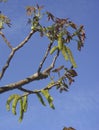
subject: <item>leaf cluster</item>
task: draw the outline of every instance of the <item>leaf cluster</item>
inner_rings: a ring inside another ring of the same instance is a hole
[[[11,27],[11,20],[6,16],[0,12],[0,30],[3,29],[4,29],[4,24],[5,24],[9,27]]]
[[[36,7],[32,6],[28,6],[26,10],[28,15],[32,17],[28,19],[30,20],[27,22],[31,24],[31,29],[36,31],[40,33],[40,36],[46,36],[53,44],[53,48],[50,50],[50,54],[52,54],[57,50],[59,50],[63,56],[66,61],[69,60],[73,66],[74,67],[76,68],[77,66],[72,53],[71,49],[68,47],[71,41],[73,41],[77,42],[77,49],[80,51],[83,46],[84,46],[85,34],[84,28],[82,24],[80,27],[75,24],[75,23],[71,21],[67,18],[63,19],[64,18],[58,18],[54,16],[54,15],[49,12],[47,12],[43,14],[41,14],[41,9],[42,11],[43,6],[39,6],[37,5]],[[40,24],[40,20],[45,14],[47,18],[47,20],[52,22],[52,25],[50,26],[43,26]],[[54,46],[55,40],[57,43],[57,47],[55,44]],[[69,30],[71,30],[72,33],[71,34]]]
[[[29,19],[29,24],[30,22],[32,27],[34,26],[38,28],[34,28],[39,32],[43,34],[40,36],[46,35],[49,39],[54,41],[57,40],[57,41],[61,40],[63,44],[67,44],[70,43],[71,40],[76,40],[74,41],[78,42],[78,50],[81,50],[81,47],[83,47],[85,38],[85,34],[84,27],[83,25],[78,26],[73,22],[67,18],[61,18],[55,17],[52,13],[48,12],[46,12],[42,14],[42,12],[41,12],[44,6],[39,6],[37,3],[37,6],[30,6],[26,7],[26,9],[27,15],[32,16]],[[52,25],[47,27],[41,25],[40,22],[40,21],[45,14],[46,16],[48,21],[52,21]],[[69,30],[68,32],[68,29],[70,30],[70,29],[74,31],[71,34]],[[33,27],[32,29],[34,29]],[[38,26],[35,26],[36,25]]]
[[[60,92],[67,91],[68,91],[70,85],[75,81],[74,78],[75,77],[78,75],[77,73],[73,68],[73,67],[72,65],[70,69],[65,68],[64,66],[60,66],[60,67],[53,70],[52,72],[57,73],[59,77],[59,79],[57,81],[56,88],[60,90]],[[61,76],[60,73],[61,70],[64,70],[64,75]]]

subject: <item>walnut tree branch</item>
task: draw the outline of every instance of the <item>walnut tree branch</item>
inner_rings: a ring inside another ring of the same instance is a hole
[[[18,81],[14,83],[13,83],[0,87],[0,94],[8,91],[20,88],[25,85],[36,80],[44,79],[48,77],[49,76],[49,72],[53,69],[57,58],[59,55],[59,51],[57,51],[57,53],[55,57],[54,57],[52,62],[50,66],[41,73],[38,73],[38,72],[22,80]]]
[[[23,47],[25,44],[25,43],[29,42],[28,41],[31,37],[36,31],[34,31],[32,30],[28,35],[17,47],[13,48],[12,49],[12,50],[7,60],[5,65],[4,65],[0,74],[0,78],[1,80],[5,72],[9,66],[10,63],[16,51]]]
[[[1,80],[6,70],[9,66],[10,62],[12,59],[14,55],[15,51],[13,48],[7,60],[5,65],[4,65],[0,74],[0,78]]]
[[[22,87],[21,87],[17,89],[21,91],[22,91],[28,94],[28,95],[33,93],[34,92],[28,89],[26,89]]]
[[[54,87],[59,85],[60,83],[59,84],[58,79],[56,82],[52,83],[52,84],[45,87],[41,89],[35,90],[32,91],[32,90],[25,89],[21,87],[19,88],[18,89],[24,92],[26,93],[22,95],[22,97],[25,96],[27,96],[31,94],[35,94],[39,93],[43,90],[49,90]]]
[[[47,50],[43,59],[40,64],[39,68],[38,69],[38,74],[40,72],[45,61],[48,55],[50,50],[53,43],[52,41],[48,46]]]
[[[55,64],[56,61],[59,55],[59,50],[57,50],[57,52],[53,59],[52,63],[51,64],[48,68],[43,71],[44,74],[45,72],[49,74],[50,74],[50,71],[54,68]]]
[[[44,79],[48,77],[49,76],[45,73],[47,72],[42,72],[44,73],[36,73],[22,80],[18,81],[14,83],[13,83],[0,87],[0,94],[8,91],[16,89],[31,82],[37,80]]]
[[[0,31],[0,34],[7,45],[12,51],[13,46],[12,48],[12,46],[3,33],[3,32]]]
[[[16,47],[15,46],[15,51],[19,50],[19,49],[25,45],[25,42],[26,44],[31,37],[36,31],[37,30],[31,30],[31,31],[27,37]]]

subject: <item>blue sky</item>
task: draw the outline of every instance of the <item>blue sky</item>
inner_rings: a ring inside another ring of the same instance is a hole
[[[86,33],[86,37],[85,46],[80,53],[74,50],[74,54],[78,67],[77,69],[78,73],[78,77],[75,79],[76,81],[71,87],[68,93],[64,93],[60,94],[58,91],[52,90],[51,93],[54,98],[55,110],[50,109],[49,106],[43,107],[35,96],[30,96],[29,101],[30,99],[28,110],[24,117],[22,124],[18,122],[18,116],[13,116],[11,112],[7,112],[5,106],[6,99],[10,95],[6,92],[4,95],[0,95],[0,130],[20,130],[24,129],[25,130],[29,129],[42,130],[61,130],[65,126],[69,127],[70,125],[78,130],[99,130],[99,89],[99,83],[98,79],[99,75],[99,62],[98,58],[99,52],[99,35],[98,37],[99,31],[99,18],[98,14],[99,10],[99,1],[97,0],[38,0],[25,0],[21,1],[15,0],[9,0],[6,4],[4,3],[0,4],[0,10],[12,19],[12,27],[5,30],[4,31],[5,34],[14,47],[17,45],[23,40],[30,30],[29,26],[26,26],[27,18],[25,11],[25,7],[28,5],[34,5],[37,3],[45,6],[45,10],[47,10],[53,13],[58,17],[63,17],[61,18],[67,17],[69,18],[79,25],[82,24],[85,26]],[[42,39],[42,40],[38,39],[35,35],[24,48],[19,51],[15,56],[11,63],[11,65],[5,74],[4,78],[0,82],[0,86],[7,84],[11,82],[17,81],[34,73],[41,58],[42,58],[44,50],[45,50],[44,46],[46,46],[46,40]],[[3,42],[0,36],[0,70],[3,65],[10,51]],[[62,64],[66,64],[61,58],[60,60]],[[29,84],[28,87],[33,85],[34,84]],[[46,82],[42,84],[46,85]]]

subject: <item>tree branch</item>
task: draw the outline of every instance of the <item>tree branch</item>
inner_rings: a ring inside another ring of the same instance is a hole
[[[12,48],[12,46],[3,33],[3,32],[0,31],[0,34],[7,45],[12,51],[13,46]]]
[[[52,69],[54,68],[55,64],[56,61],[59,55],[59,51],[58,49],[56,56],[55,55],[51,64],[48,68],[43,71],[44,74],[45,72],[49,74]]]
[[[47,50],[43,59],[40,64],[39,68],[38,69],[38,74],[40,72],[45,61],[48,55],[50,50],[53,43],[52,41],[48,46]]]
[[[19,88],[18,89],[24,92],[26,93],[22,95],[22,97],[25,96],[32,94],[40,93],[42,90],[49,90],[55,86],[57,86],[61,83],[58,82],[58,79],[57,81],[48,86],[45,87],[41,89],[35,90],[32,91],[32,90],[25,89],[21,87]]]
[[[27,84],[33,81],[47,78],[48,76],[46,72],[42,72],[44,73],[36,73],[24,79],[17,82],[13,83],[0,87],[0,94],[6,92],[10,90],[13,90],[21,87],[22,86]]]
[[[31,37],[36,31],[34,31],[32,30],[29,34],[17,47],[13,48],[12,49],[12,50],[7,60],[5,65],[4,65],[0,74],[0,80],[1,80],[5,72],[9,66],[10,63],[16,51],[18,50],[25,45],[25,42],[26,44]],[[8,45],[10,45],[9,43]]]
[[[20,90],[28,94],[28,95],[33,93],[33,91],[32,91],[21,87],[17,89]]]
[[[0,80],[1,80],[6,70],[9,66],[10,62],[12,59],[14,55],[15,51],[13,48],[7,60],[5,65],[4,65],[0,74]]]
[[[24,79],[17,82],[13,83],[0,87],[0,94],[8,91],[11,90],[15,89],[20,88],[24,85],[25,85],[35,80],[37,80],[44,79],[48,77],[50,71],[54,68],[55,62],[59,54],[59,51],[57,51],[57,53],[52,62],[50,66],[41,73],[38,73],[38,72]]]
[[[16,47],[15,46],[15,51],[19,50],[19,49],[25,45],[25,43],[27,43],[31,37],[36,31],[37,30],[31,30],[31,31],[27,37]]]

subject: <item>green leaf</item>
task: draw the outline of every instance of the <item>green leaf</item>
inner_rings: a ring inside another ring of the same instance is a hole
[[[39,100],[42,104],[42,105],[46,106],[46,105],[40,93],[36,93],[37,96]]]
[[[41,92],[45,97],[47,100],[49,104],[52,109],[56,109],[55,108],[53,104],[53,99],[49,93],[49,91],[47,90],[42,90]]]

